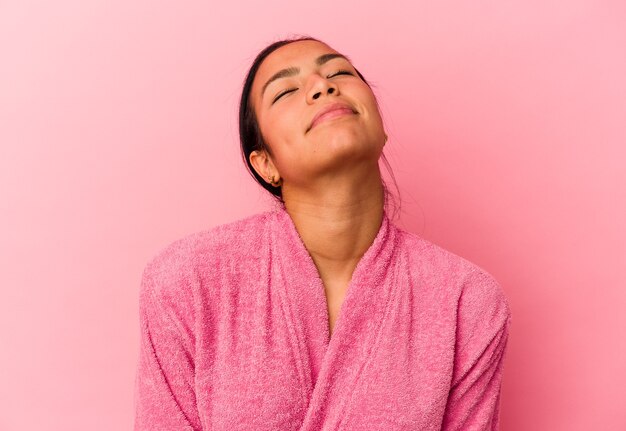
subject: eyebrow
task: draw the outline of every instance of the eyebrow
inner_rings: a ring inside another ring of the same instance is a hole
[[[261,92],[262,97],[264,93],[269,84],[278,79],[292,76],[296,75],[300,72],[300,68],[296,67],[290,67],[281,70],[274,74],[264,85]],[[315,61],[316,65],[320,66],[333,59],[338,58],[342,58],[351,63],[351,60],[345,55],[337,53],[329,53],[319,56]]]

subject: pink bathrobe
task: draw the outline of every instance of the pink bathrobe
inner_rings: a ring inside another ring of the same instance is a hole
[[[347,430],[497,430],[504,357],[511,314],[508,301],[498,282],[481,267],[393,224],[386,212],[376,237],[355,268],[331,338],[329,334],[327,301],[319,274],[287,211],[281,207],[178,239],[159,252],[144,269],[140,292],[141,345],[135,385],[135,430]]]

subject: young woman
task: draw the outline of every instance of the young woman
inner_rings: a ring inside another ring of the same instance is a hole
[[[144,269],[140,294],[141,348],[136,381],[135,430],[497,430],[504,356],[511,316],[508,302],[499,284],[488,272],[467,260],[395,225],[388,214],[389,193],[381,177],[378,163],[387,140],[377,101],[367,81],[346,57],[319,40],[307,37],[275,42],[257,56],[245,80],[240,107],[240,131],[243,157],[254,178],[276,197],[277,208],[179,239],[159,252]]]

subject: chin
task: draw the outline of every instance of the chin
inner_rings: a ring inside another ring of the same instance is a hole
[[[314,152],[323,151],[327,163],[331,165],[346,165],[346,163],[354,162],[361,163],[368,160],[376,163],[381,153],[380,145],[374,144],[373,142],[352,136],[345,136],[341,134],[335,134],[322,141]]]

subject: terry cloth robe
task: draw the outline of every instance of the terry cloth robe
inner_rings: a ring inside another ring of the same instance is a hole
[[[150,259],[143,272],[139,299],[141,342],[135,385],[135,430],[297,430],[302,431],[325,430],[497,430],[504,355],[510,323],[510,307],[501,287],[489,273],[467,260],[393,224],[385,211],[376,237],[355,268],[330,338],[328,304],[320,275],[288,212],[284,206],[188,235],[165,246]]]

